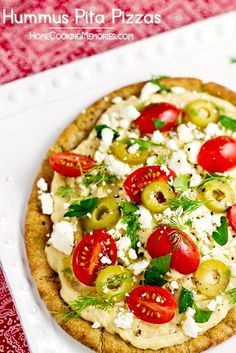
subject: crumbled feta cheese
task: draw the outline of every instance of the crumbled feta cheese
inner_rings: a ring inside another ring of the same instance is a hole
[[[205,131],[206,134],[210,137],[218,136],[222,135],[222,130],[220,129],[218,124],[214,123],[209,123],[206,128]]]
[[[119,328],[126,329],[127,329],[131,328],[133,321],[134,316],[133,313],[126,313],[119,311],[114,320],[115,325]]]
[[[210,210],[206,207],[202,206],[195,210],[196,211],[191,212],[189,216],[192,222],[192,227],[197,233],[200,238],[205,238],[208,233],[210,236],[215,229],[214,223],[215,225],[216,220],[211,214]]]
[[[175,174],[188,174],[192,172],[192,166],[188,163],[186,154],[184,151],[180,150],[179,151],[173,152],[172,156],[168,163],[170,168],[171,169],[177,173]]]
[[[171,140],[168,140],[167,144],[166,142],[166,147],[174,151],[177,151],[178,150],[178,146],[175,140],[173,139],[169,139]]]
[[[129,248],[128,254],[130,258],[131,259],[135,259],[133,260],[137,259],[137,254],[135,250],[131,248],[130,250]]]
[[[124,237],[126,236],[122,237],[118,240],[116,242],[117,248],[118,250],[122,250],[124,251],[128,250],[131,245],[131,239],[128,237]]]
[[[48,186],[44,178],[40,178],[37,182],[37,187],[43,192],[47,191]]]
[[[153,82],[149,82],[147,83],[143,86],[143,87],[141,91],[140,99],[141,101],[145,101],[150,98],[151,94],[155,93],[160,90],[160,87],[158,85],[151,83]]]
[[[186,312],[186,318],[183,324],[183,330],[185,334],[186,335],[193,338],[196,338],[202,330],[196,323],[193,317],[195,313],[195,310],[191,309],[193,308],[188,308]]]
[[[191,143],[190,143],[185,146],[185,150],[188,156],[189,161],[193,164],[196,164],[197,162],[198,153],[199,153],[201,146],[202,145],[200,141],[195,141]]]
[[[178,136],[181,142],[185,143],[193,141],[194,137],[190,128],[184,124],[182,124],[177,127]]]
[[[134,154],[138,151],[140,147],[139,144],[136,143],[134,144],[130,146],[129,145],[128,152],[128,153],[133,154]]]
[[[152,156],[148,157],[146,162],[148,166],[149,165],[155,165],[157,160],[157,156]]]
[[[105,153],[101,153],[101,152],[97,150],[95,153],[94,158],[96,162],[101,163],[105,160],[106,155]]]
[[[42,213],[47,215],[51,215],[53,212],[53,199],[50,193],[43,193],[39,195],[39,200],[41,201],[42,209]]]
[[[120,112],[120,117],[124,119],[126,119],[131,122],[132,121],[136,119],[140,116],[140,112],[136,109],[134,105],[127,105],[123,107]]]
[[[106,152],[111,145],[114,137],[114,133],[112,129],[108,128],[103,128],[101,134],[101,138],[100,151],[102,152]]]
[[[171,92],[175,94],[181,94],[185,92],[186,90],[184,87],[176,86],[171,88]]]
[[[152,228],[152,215],[149,210],[142,206],[140,206],[138,211],[137,212],[140,216],[139,215],[139,219],[141,227],[142,228],[146,229],[148,228]]]
[[[223,300],[222,296],[218,295],[220,296],[217,296],[215,300],[211,300],[207,306],[207,308],[211,311],[215,311],[218,305],[221,304],[222,304]]]
[[[72,224],[70,222],[64,221],[60,221],[62,222],[55,223],[53,226],[53,230],[51,234],[51,238],[49,239],[48,243],[52,245],[57,249],[67,255],[70,255],[72,251],[74,243],[74,232],[76,231],[76,227]]]
[[[91,325],[91,328],[96,329],[101,327],[101,326],[100,322],[96,321]]]
[[[135,275],[137,276],[141,274],[149,265],[149,261],[145,260],[143,260],[138,262],[137,262],[130,265],[129,268],[129,269],[133,270],[134,274]]]
[[[171,281],[169,285],[170,290],[173,291],[179,289],[179,285],[177,281]]]
[[[167,176],[171,175],[170,174],[170,171],[167,166],[163,164],[164,165],[161,165],[160,169],[162,172],[163,170],[166,175]]]
[[[110,258],[106,256],[102,256],[101,258],[101,262],[102,264],[106,264],[110,265],[112,262]]]
[[[201,176],[198,174],[193,174],[191,178],[190,179],[190,187],[194,187],[200,184],[202,180]]]
[[[107,166],[108,171],[112,174],[116,175],[119,177],[123,177],[131,173],[132,170],[131,169],[129,165],[120,161],[119,161],[112,155],[106,155],[105,160],[105,162]]]
[[[152,135],[152,139],[151,137],[152,142],[159,144],[163,143],[164,141],[164,137],[162,133],[158,130],[155,130]]]
[[[123,100],[123,98],[119,96],[117,96],[112,99],[112,103],[117,104],[121,103]]]

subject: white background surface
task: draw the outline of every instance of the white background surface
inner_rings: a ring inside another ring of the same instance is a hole
[[[150,78],[152,74],[163,74],[177,76],[195,76],[207,81],[215,81],[236,90],[236,64],[229,64],[229,58],[236,55],[236,11],[228,14],[185,27],[132,44],[23,79],[0,87],[0,258],[17,305],[32,353],[85,353],[91,351],[73,340],[53,322],[38,295],[29,273],[24,249],[23,230],[23,222],[25,207],[32,183],[43,156],[65,126],[84,108],[101,96],[114,89],[126,84]],[[236,351],[236,337],[209,351],[215,353]]]

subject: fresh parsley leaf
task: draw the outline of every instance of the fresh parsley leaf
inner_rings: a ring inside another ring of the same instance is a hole
[[[227,218],[224,216],[222,216],[221,219],[221,224],[212,234],[213,239],[220,245],[223,246],[228,242],[228,231]]]
[[[174,180],[173,185],[176,193],[177,192],[183,192],[187,190],[189,186],[189,176],[187,175],[179,175],[181,176],[177,176]]]
[[[120,209],[122,210],[123,214],[127,214],[126,215],[134,212],[138,210],[138,208],[135,204],[128,202],[121,202],[119,206]]]
[[[71,198],[73,195],[74,191],[72,187],[65,185],[67,186],[62,186],[58,188],[56,193],[57,195],[62,197],[65,198]]]
[[[164,127],[165,123],[165,122],[162,121],[157,119],[158,118],[153,117],[155,118],[152,118],[152,120],[156,129],[159,130],[163,127]]]
[[[231,290],[226,291],[226,294],[230,295],[232,304],[236,304],[236,288],[232,288]]]
[[[160,88],[159,92],[163,92],[163,91],[167,92],[171,92],[171,89],[163,84],[161,81],[166,78],[168,78],[168,76],[153,76],[150,82],[154,84],[159,86]]]
[[[150,264],[152,265],[151,268],[147,269],[144,274],[144,284],[155,285],[161,286],[165,284],[167,282],[163,277],[164,274],[170,270],[170,268],[171,254],[167,254],[167,255],[155,258],[151,260]]]
[[[232,177],[228,176],[227,176],[220,174],[214,173],[210,174],[212,173],[207,173],[204,180],[198,185],[197,186],[196,188],[202,188],[207,182],[215,180],[221,180],[223,181],[228,179]]]
[[[185,196],[180,198],[175,198],[170,201],[170,207],[175,210],[179,208],[180,207],[182,208],[184,212],[189,213],[193,212],[195,210],[203,205],[203,202],[191,199]]]
[[[230,63],[236,63],[236,57],[231,57],[230,59]]]
[[[212,314],[212,311],[204,310],[200,309],[196,304],[195,302],[194,305],[193,305],[196,312],[194,318],[196,323],[204,323],[208,321],[209,321],[210,318]]]
[[[193,296],[192,292],[187,289],[183,287],[181,290],[179,301],[179,312],[180,314],[186,312],[189,306],[190,308],[192,307],[194,302],[193,297]]]
[[[223,115],[221,115],[219,120],[221,124],[222,125],[227,129],[234,131],[236,131],[236,119],[234,119],[230,117]]]
[[[105,124],[99,124],[101,125],[96,125],[95,128],[97,135],[97,136],[100,140],[102,136],[102,130],[105,128],[107,128],[113,131],[114,135],[113,139],[115,139],[120,136],[119,132],[111,128]]]
[[[127,224],[127,231],[126,236],[130,238],[131,240],[131,247],[136,250],[137,250],[137,244],[139,240],[138,234],[137,233],[140,228],[139,216],[138,214],[134,212],[129,212],[131,213],[125,214],[121,217],[121,222],[125,224]]]
[[[125,143],[130,146],[136,144],[137,144],[139,145],[139,149],[142,150],[147,150],[149,147],[154,146],[158,146],[161,144],[157,144],[151,141],[139,139],[129,138],[128,138],[124,140]]]
[[[158,270],[159,274],[164,274],[170,270],[171,254],[166,254],[168,255],[158,257],[151,260],[150,264]]]
[[[74,217],[79,218],[84,216],[88,213],[92,212],[95,208],[97,205],[99,199],[96,197],[92,198],[90,198],[83,200],[81,200],[79,204],[75,203],[71,204],[69,207],[69,211],[65,213],[64,217]]]
[[[148,269],[144,272],[144,284],[147,285],[153,285],[162,286],[167,282],[158,271],[156,267],[152,267]]]

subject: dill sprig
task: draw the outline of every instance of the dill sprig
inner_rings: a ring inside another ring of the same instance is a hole
[[[185,231],[190,225],[191,227],[191,220],[188,220],[184,222],[182,222],[180,218],[183,213],[183,208],[181,207],[179,207],[176,211],[174,215],[171,216],[167,225],[178,229],[182,231]]]
[[[170,203],[170,207],[175,210],[179,208],[180,207],[182,208],[184,212],[189,213],[193,212],[195,210],[203,205],[203,202],[191,199],[185,196],[178,198],[174,198]]]
[[[138,234],[137,233],[140,228],[139,215],[136,213],[131,213],[122,216],[121,221],[122,223],[127,224],[127,232],[126,236],[130,238],[131,242],[131,247],[136,250],[137,248],[137,244],[139,240]]]
[[[82,183],[87,187],[89,187],[91,185],[99,185],[103,183],[103,182],[107,184],[115,183],[117,180],[116,176],[109,174],[104,163],[101,163],[83,174],[82,179]]]
[[[204,180],[198,185],[197,184],[196,188],[201,188],[207,183],[211,181],[218,180],[225,181],[229,179],[231,179],[231,177],[230,176],[226,176],[221,174],[212,173],[214,174],[208,173],[207,173]]]
[[[80,295],[77,300],[76,300],[71,303],[70,302],[70,307],[72,310],[65,312],[60,313],[56,312],[52,313],[56,315],[57,319],[58,322],[65,321],[67,321],[80,317],[83,310],[90,306],[104,310],[106,310],[114,305],[114,297],[116,297],[120,294],[109,297],[107,296],[101,296],[89,294],[85,296]]]

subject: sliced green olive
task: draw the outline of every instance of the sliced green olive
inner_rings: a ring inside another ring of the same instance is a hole
[[[96,280],[96,289],[99,295],[106,295],[113,298],[114,302],[119,302],[125,300],[125,294],[131,291],[133,285],[132,276],[130,272],[121,266],[117,265],[112,265],[114,266],[109,266],[99,272],[98,276]]]
[[[196,100],[191,102],[185,107],[185,111],[187,120],[192,122],[194,124],[201,128],[205,128],[211,121],[211,123],[215,123],[219,120],[219,115],[215,105],[211,102],[204,99],[198,99]]]
[[[213,180],[206,183],[201,191],[202,193],[202,198],[206,206],[207,207],[211,210],[218,213],[225,212],[229,206],[229,205],[234,203],[234,193],[232,189],[226,182],[219,180]]]
[[[120,217],[120,212],[117,204],[115,200],[111,197],[105,197],[100,199],[96,207],[92,212],[90,217],[85,217],[82,222],[83,226],[86,230],[93,230],[102,228],[106,228],[109,229],[114,227],[118,221]]]
[[[138,150],[134,153],[129,153],[129,148],[132,146],[130,146],[126,143],[126,139],[122,139],[124,140],[114,142],[111,147],[111,149],[116,158],[117,158],[123,162],[132,165],[144,164],[146,161],[149,155],[148,150]]]
[[[155,181],[146,186],[143,190],[141,194],[141,197],[143,205],[149,210],[153,212],[161,212],[165,210],[165,209],[169,207],[169,201],[175,197],[175,195],[172,189],[166,182],[162,181]]]
[[[227,288],[230,278],[230,271],[228,267],[222,262],[218,260],[208,260],[201,263],[197,270],[195,274],[196,285],[199,291],[203,294],[209,297],[214,297]]]

